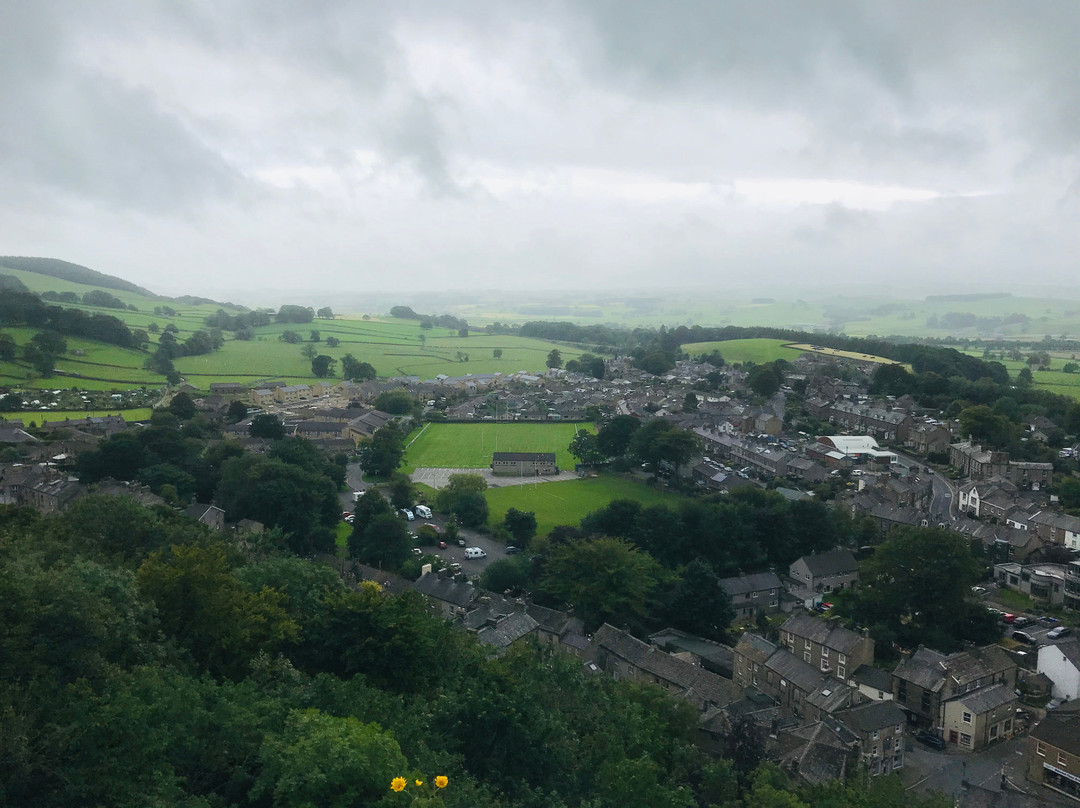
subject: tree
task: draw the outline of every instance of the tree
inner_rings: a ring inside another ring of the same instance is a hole
[[[482,589],[492,592],[518,594],[528,588],[530,562],[523,557],[496,560],[485,568],[481,576],[480,584]]]
[[[309,361],[313,362],[318,354],[317,348],[314,345],[306,344],[302,347],[301,352],[302,356]]]
[[[605,622],[621,623],[644,619],[651,611],[654,591],[665,577],[664,571],[652,557],[622,539],[601,538],[593,540],[577,540],[554,546],[548,553],[541,589],[550,596],[573,605],[577,614],[585,621],[588,630],[593,631]]]
[[[374,433],[370,441],[363,445],[359,450],[360,464],[364,472],[380,477],[388,477],[397,469],[404,457],[404,436],[395,422],[390,421]]]
[[[502,358],[503,354],[503,349],[499,348],[495,348],[493,351],[493,358],[497,360]]]
[[[391,779],[407,770],[408,764],[393,736],[374,723],[363,723],[353,716],[335,717],[314,709],[291,711],[282,732],[265,736],[260,754],[259,778],[252,792],[253,797],[272,798],[273,805],[285,808],[308,808],[316,805],[334,808],[377,804],[386,793]]]
[[[137,578],[141,594],[156,604],[161,628],[166,635],[188,651],[201,668],[215,675],[243,676],[251,659],[261,650],[270,651],[283,641],[297,637],[297,627],[281,606],[282,594],[270,589],[247,593],[231,573],[231,565],[224,545],[207,545],[176,545],[156,552],[139,567]]]
[[[1068,362],[1063,365],[1062,370],[1064,373],[1068,373],[1070,374],[1080,372],[1080,365],[1076,362]]]
[[[248,409],[245,403],[238,399],[231,401],[226,414],[227,420],[231,423],[236,423],[246,418]]]
[[[548,368],[557,369],[562,367],[563,363],[562,357],[560,351],[557,349],[552,349],[549,353],[546,360],[546,365]]]
[[[596,466],[602,464],[606,459],[604,453],[600,450],[599,439],[597,435],[581,428],[569,445],[569,451],[583,466]]]
[[[697,397],[691,390],[685,394],[683,408],[684,412],[694,412],[698,410],[699,402]]]
[[[347,354],[341,358],[342,366],[342,374],[344,379],[355,381],[375,380],[377,374],[375,368],[369,363],[360,361],[350,354]]]
[[[607,457],[621,457],[629,451],[632,438],[641,425],[639,419],[633,416],[626,415],[614,416],[604,427],[599,430],[597,436],[599,449]]]
[[[325,341],[327,347],[335,348],[340,346],[340,339],[336,337],[330,336]]]
[[[463,324],[458,330],[458,337],[468,337],[469,333],[468,326]]]
[[[254,437],[275,440],[285,437],[285,428],[283,424],[276,415],[265,413],[257,415],[253,418],[249,428],[249,436]]]
[[[643,354],[640,359],[635,359],[633,365],[647,373],[654,375],[661,375],[666,373],[674,367],[674,359],[663,351],[657,350],[653,350]]]
[[[333,375],[336,360],[327,355],[318,355],[311,360],[311,367],[313,375],[319,378],[325,378]]]
[[[310,342],[321,342],[321,333],[317,330],[310,330]]]
[[[727,629],[736,616],[731,599],[719,584],[719,579],[707,562],[699,558],[691,562],[684,570],[666,610],[670,624],[692,634],[721,642],[727,642]]]
[[[290,344],[298,344],[303,341],[300,334],[291,330],[284,330],[278,339]]]
[[[415,406],[415,401],[412,395],[407,390],[400,388],[381,392],[375,402],[376,409],[395,415],[405,415],[411,413]]]
[[[327,306],[318,309],[317,314],[318,318],[323,319],[335,319],[335,315],[331,307]]]
[[[527,512],[511,507],[507,512],[502,523],[518,545],[526,545],[537,533],[537,521],[534,512]]]
[[[488,484],[480,474],[454,474],[449,477],[447,486],[439,490],[436,496],[436,505],[439,511],[453,514],[461,524],[470,527],[476,527],[484,524],[488,516],[488,505],[483,493]]]
[[[1019,371],[1016,381],[1018,386],[1023,387],[1030,387],[1034,382],[1033,376],[1030,368],[1025,367]]]
[[[404,509],[411,508],[415,500],[415,489],[408,475],[399,473],[391,474],[390,495],[391,504],[397,509]]]
[[[677,473],[678,468],[687,462],[700,445],[695,435],[667,421],[655,418],[636,431],[631,439],[630,452],[639,461],[647,465],[655,475],[661,462],[665,461],[671,464]]]
[[[196,415],[197,411],[196,405],[188,393],[182,391],[174,395],[168,406],[168,411],[173,414],[182,421],[188,421]]]
[[[883,624],[891,628],[906,641],[920,642],[928,640],[930,632],[934,631],[933,647],[957,644],[962,637],[957,621],[965,615],[965,604],[970,588],[979,578],[980,566],[972,556],[967,538],[950,530],[922,528],[896,528],[872,555],[860,564],[860,587],[849,596],[850,607],[845,603],[842,608],[863,625]]]
[[[359,534],[354,530],[354,539],[349,541],[350,553],[362,562],[377,567],[390,570],[397,570],[412,556],[411,549],[412,541],[405,523],[397,516],[392,513],[385,513],[373,518]]]
[[[775,363],[754,366],[747,375],[747,386],[759,396],[766,398],[770,397],[778,391],[783,381],[782,372]]]

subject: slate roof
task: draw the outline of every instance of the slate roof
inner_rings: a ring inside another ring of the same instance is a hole
[[[862,664],[852,673],[852,679],[858,684],[873,688],[887,693],[891,693],[892,685],[892,680],[891,676],[888,672],[866,664]]]
[[[960,685],[1015,666],[1003,649],[994,644],[980,648],[973,648],[948,655],[921,647],[909,658],[901,661],[893,672],[893,676],[932,691],[940,691],[945,683],[946,676],[953,678]]]
[[[470,604],[478,595],[477,589],[466,583],[458,583],[451,578],[441,576],[435,573],[427,573],[414,583],[414,588],[422,594],[458,607],[464,607]]]
[[[730,597],[745,594],[756,591],[761,591],[781,588],[781,582],[774,572],[764,572],[727,578],[720,580],[719,584]]]
[[[997,683],[959,696],[956,700],[968,707],[974,714],[981,714],[1010,703],[1016,701],[1017,697],[1014,691],[1004,683]]]
[[[706,704],[725,705],[731,701],[731,685],[728,681],[693,664],[670,655],[605,623],[594,635],[593,641],[596,648],[605,650],[625,660],[641,671],[650,674],[680,690],[679,695],[703,708]]]
[[[807,639],[844,654],[851,653],[864,638],[858,633],[832,622],[806,614],[795,614],[780,627],[781,632],[787,631],[801,638]]]
[[[818,689],[825,677],[818,669],[789,652],[786,648],[775,650],[765,663],[765,667],[791,683],[805,693],[811,693]],[[835,682],[837,688],[844,687],[839,683]]]
[[[906,714],[892,701],[878,701],[848,709],[836,714],[835,718],[843,723],[854,732],[862,734],[906,724]]]
[[[740,639],[735,649],[736,653],[760,664],[765,662],[777,649],[776,645],[765,639],[755,634],[745,632]]]
[[[1073,755],[1080,756],[1080,715],[1073,713],[1068,714],[1060,713],[1050,713],[1030,730],[1030,737]]]
[[[478,639],[483,643],[501,648],[505,648],[515,641],[535,631],[538,626],[538,622],[524,612],[516,612],[496,619],[493,625],[487,625],[477,631]]]

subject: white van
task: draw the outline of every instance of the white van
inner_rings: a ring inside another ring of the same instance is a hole
[[[429,507],[424,505],[416,505],[414,509],[416,516],[424,519],[428,519],[432,518],[432,513]]]
[[[488,555],[484,550],[479,547],[466,547],[464,557],[467,559],[479,559],[484,558]]]
[[[365,491],[355,491],[352,496],[354,502],[358,502],[363,495],[364,497]]]

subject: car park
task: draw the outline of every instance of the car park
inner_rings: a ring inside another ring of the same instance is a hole
[[[1048,639],[1055,640],[1068,635],[1072,633],[1071,628],[1064,626],[1059,626],[1050,630],[1046,635]]]
[[[929,747],[940,751],[946,749],[946,744],[943,738],[929,730],[925,730],[916,734],[915,739],[919,742]]]

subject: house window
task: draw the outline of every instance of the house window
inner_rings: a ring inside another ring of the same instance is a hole
[[[846,655],[844,654],[838,654],[838,663],[842,665],[847,663],[846,662]]]
[[[1009,733],[1012,728],[1011,723],[1012,725],[1012,719],[1006,719],[1003,724],[1003,733]]]
[[[770,606],[773,607],[777,606],[777,601],[778,600],[774,599],[770,601]]]
[[[998,735],[999,728],[996,724],[990,727],[989,736],[990,739],[996,739]]]
[[[879,739],[880,735],[880,733],[878,730],[874,730],[872,734],[872,738],[875,740]]]
[[[1036,749],[1036,753],[1040,756],[1046,757],[1046,750],[1045,745],[1041,742],[1037,742]]]
[[[822,647],[821,654],[822,658],[826,658],[826,660],[829,656],[829,649],[826,647]]]
[[[837,669],[837,676],[842,679],[846,678],[846,669],[844,665],[839,665]]]
[[[804,648],[808,650],[812,649],[812,645],[811,640],[807,639],[805,640],[804,641]]]
[[[1067,761],[1066,756],[1064,752],[1059,752],[1057,757],[1057,761],[1059,766],[1067,766]]]
[[[898,724],[897,726],[896,724],[895,732],[898,734],[902,734],[903,730],[903,726],[902,724]]]
[[[759,684],[758,676],[754,674],[752,681],[755,686]]]
[[[805,650],[803,656],[805,662],[810,663],[811,661],[811,653],[808,649],[806,652]]]
[[[931,705],[931,694],[924,691],[921,698],[921,710],[924,712],[929,712]]]
[[[898,693],[897,691],[898,700],[903,703],[907,703],[907,691],[906,682],[900,681],[898,684]]]
[[[972,735],[965,733],[960,733],[960,745],[970,748],[972,745]]]
[[[903,742],[902,737],[896,737],[894,741],[894,750],[898,751],[902,750]]]
[[[972,724],[972,713],[965,711],[962,714],[962,719],[963,723],[968,724]]]

